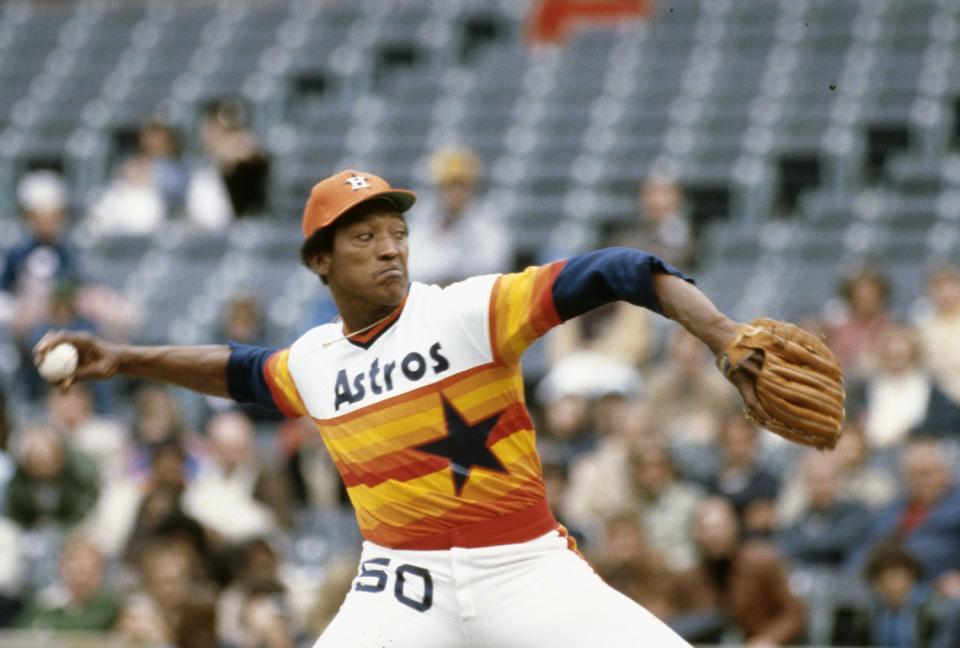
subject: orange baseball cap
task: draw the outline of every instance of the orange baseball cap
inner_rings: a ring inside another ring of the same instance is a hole
[[[304,211],[302,226],[304,236],[308,238],[318,230],[329,226],[350,209],[363,202],[375,198],[385,198],[394,202],[401,213],[409,209],[416,201],[416,194],[410,190],[392,188],[388,182],[374,174],[349,170],[345,170],[317,183],[312,189]]]

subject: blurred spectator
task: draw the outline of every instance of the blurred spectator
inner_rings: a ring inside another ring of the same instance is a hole
[[[960,569],[960,490],[944,450],[935,440],[909,441],[901,456],[901,473],[905,493],[878,512],[867,540],[870,544],[889,539],[898,539],[919,559],[928,578],[935,578],[947,571]]]
[[[646,363],[654,349],[655,333],[652,320],[654,316],[652,312],[625,302],[615,302],[592,310],[568,321],[553,329],[547,337],[549,361],[552,365],[573,353],[594,353],[616,361],[639,367]]]
[[[551,400],[544,405],[544,419],[537,445],[546,452],[568,464],[577,457],[593,449],[597,439],[597,435],[593,425],[590,401],[585,397],[573,394],[567,394]]]
[[[20,612],[22,605],[21,597],[24,581],[24,537],[18,526],[6,517],[0,515],[0,628],[7,627]]]
[[[642,376],[636,368],[624,362],[590,352],[574,352],[560,359],[546,374],[537,386],[536,395],[537,400],[546,406],[570,396],[590,400],[594,400],[612,396],[621,397],[631,397],[640,392],[642,387]]]
[[[56,389],[49,390],[46,401],[49,418],[65,436],[69,445],[94,460],[97,464],[101,481],[105,483],[121,478],[128,459],[128,431],[116,421],[95,415],[91,382],[78,382],[71,385],[68,390]]]
[[[695,262],[696,248],[693,233],[686,215],[682,188],[674,178],[661,175],[651,175],[640,184],[637,196],[639,221],[627,231],[613,237],[613,244],[639,248],[683,269],[689,268]]]
[[[841,480],[840,492],[844,501],[856,504],[869,510],[878,508],[890,502],[900,489],[897,477],[885,467],[885,463],[874,460],[874,450],[867,444],[862,426],[848,420],[834,451],[828,456],[840,472]],[[811,507],[812,496],[810,483],[801,465],[787,476],[778,497],[777,516],[781,527],[792,525]],[[817,453],[817,457],[825,456]]]
[[[411,217],[409,231],[409,248],[417,252],[410,257],[410,276],[412,280],[443,285],[473,276],[505,271],[510,268],[512,253],[509,234],[501,221],[502,217],[491,201],[491,196],[479,196],[481,165],[474,152],[466,148],[438,150],[430,159],[430,173],[436,188],[435,196],[424,196],[416,214]]]
[[[130,463],[127,470],[131,477],[141,482],[146,480],[149,475],[154,447],[171,442],[182,448],[185,454],[185,471],[189,482],[197,475],[208,453],[204,440],[189,430],[185,423],[178,403],[171,392],[166,386],[155,383],[144,383],[137,388],[133,396],[134,413],[133,436],[133,444]]]
[[[7,514],[25,529],[51,522],[69,527],[77,523],[95,506],[99,492],[99,486],[96,465],[91,459],[70,448],[52,428],[35,424],[23,430],[18,440],[17,463],[16,471],[8,486],[7,495]]]
[[[229,299],[225,307],[222,324],[222,331],[218,339],[234,341],[241,344],[254,345],[264,345],[266,341],[264,326],[264,315],[258,301],[254,296],[239,295]]]
[[[91,206],[86,222],[91,231],[99,235],[125,234],[136,235],[144,235],[156,232],[167,218],[167,212],[163,194],[154,184],[151,161],[144,157],[136,156],[126,160],[114,171],[114,176]]]
[[[150,473],[144,482],[139,477],[129,475],[107,482],[94,510],[86,521],[85,526],[88,533],[109,557],[119,557],[126,551],[128,560],[135,560],[136,547],[147,537],[155,534],[159,528],[177,515],[185,516],[180,507],[180,498],[185,488],[186,480],[185,453],[175,441],[168,441],[151,447]]]
[[[266,202],[266,191],[270,162],[255,135],[250,129],[246,107],[237,100],[225,99],[214,102],[205,110],[200,127],[200,141],[207,163],[192,172],[186,198],[186,209],[189,220],[208,229],[223,229],[236,217],[242,217],[262,210]]]
[[[845,564],[868,530],[870,521],[868,510],[863,505],[842,499],[843,487],[843,475],[841,461],[834,455],[809,450],[802,461],[802,472],[806,491],[809,495],[808,504],[797,520],[779,532],[779,545],[786,557],[795,563],[808,567],[839,567]]]
[[[652,368],[648,384],[649,399],[657,427],[665,437],[675,442],[705,444],[713,441],[715,433],[723,419],[733,408],[737,394],[714,366],[709,351],[701,341],[681,327],[675,327],[672,332],[666,359]]]
[[[746,536],[766,536],[772,533],[776,525],[776,501],[779,490],[779,480],[759,463],[759,430],[740,413],[728,415],[721,426],[720,439],[721,464],[717,472],[707,480],[706,487],[710,493],[720,495],[728,499],[736,510]]]
[[[842,607],[836,611],[831,645],[849,645],[882,646],[893,648],[946,648],[960,645],[960,607],[956,601],[935,598],[932,591],[922,584],[923,567],[911,552],[898,543],[882,543],[871,552],[864,571],[873,595],[868,605],[862,608]]]
[[[159,539],[149,543],[144,547],[139,563],[140,588],[127,597],[117,628],[129,641],[183,648],[217,648],[214,600],[209,587],[196,579],[193,569],[193,559],[181,544],[171,544]]]
[[[869,354],[883,330],[892,322],[888,309],[889,297],[889,283],[886,277],[876,269],[864,268],[843,279],[840,289],[842,304],[832,303],[832,311],[825,314],[827,325],[827,342],[849,377],[866,374],[871,367]]]
[[[78,268],[64,236],[67,214],[67,201],[66,188],[59,174],[49,171],[35,171],[24,176],[17,186],[17,198],[29,231],[25,239],[10,248],[4,260],[0,281],[0,290],[14,297],[14,328],[22,335],[46,315],[49,296],[56,282],[75,282],[78,277]]]
[[[176,131],[168,124],[159,120],[148,120],[142,125],[138,134],[138,150],[137,155],[148,163],[152,184],[162,197],[168,213],[177,213],[183,208],[189,180],[189,175],[185,164],[181,159],[181,145]]]
[[[243,541],[254,536],[265,535],[276,529],[278,523],[290,524],[292,520],[289,489],[283,477],[263,464],[256,453],[253,424],[240,412],[227,412],[215,416],[208,424],[207,432],[213,451],[212,460],[188,487],[184,495],[184,509],[206,526],[230,541]],[[229,516],[223,515],[223,511],[231,511]]]
[[[297,632],[290,620],[290,604],[287,598],[287,591],[279,573],[280,560],[276,552],[269,542],[260,537],[243,544],[239,549],[232,583],[220,595],[217,606],[218,639],[231,648],[284,648],[291,645],[293,637]]]
[[[944,265],[933,272],[928,279],[927,290],[934,310],[919,322],[918,326],[925,354],[925,360],[933,375],[938,386],[955,404],[960,405],[960,268],[954,265]]]
[[[64,631],[106,631],[112,629],[120,611],[120,604],[116,595],[104,587],[105,559],[95,544],[83,535],[73,534],[65,542],[60,552],[59,569],[59,581],[37,595],[16,620],[15,625],[22,628]]]
[[[602,544],[598,546],[591,559],[592,564],[599,575],[611,586],[643,606],[661,619],[669,616],[674,577],[659,553],[646,538],[651,527],[644,525],[633,511],[626,511],[613,516],[606,521]]]
[[[599,438],[595,448],[577,457],[570,466],[570,482],[567,492],[564,509],[575,525],[590,530],[596,530],[602,525],[604,520],[634,505],[634,498],[629,488],[609,488],[610,483],[625,485],[629,483],[631,472],[628,457],[632,447],[645,443],[653,443],[656,435],[649,407],[645,401],[638,400],[620,402],[613,417],[613,423],[605,434]]]
[[[845,477],[844,492],[851,500],[859,502],[870,508],[876,508],[890,502],[900,490],[896,476],[884,468],[876,465],[872,458],[872,450],[866,440],[866,434],[861,426],[848,421],[834,451],[834,455],[841,461]]]
[[[758,540],[743,542],[740,537],[735,513],[729,502],[721,498],[714,497],[703,501],[697,512],[694,534],[698,550],[698,565],[677,576],[673,598],[674,616],[667,622],[688,641],[714,643],[740,636],[744,646],[782,646],[801,638],[806,623],[804,605],[789,589],[786,567],[769,542]]]
[[[868,440],[875,447],[891,446],[901,443],[913,428],[923,421],[930,401],[932,383],[922,364],[920,343],[916,332],[912,327],[890,324],[878,335],[874,355],[876,359],[875,366],[866,382],[867,407],[864,425]]]
[[[667,566],[675,571],[693,566],[695,558],[695,550],[691,531],[696,510],[705,495],[697,486],[679,480],[665,444],[658,442],[635,445],[630,452],[630,484],[633,498],[651,545],[664,559]]]

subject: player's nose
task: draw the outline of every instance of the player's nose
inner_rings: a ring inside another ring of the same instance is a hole
[[[376,249],[378,257],[384,259],[391,259],[399,257],[402,243],[392,236],[385,236],[380,238]]]

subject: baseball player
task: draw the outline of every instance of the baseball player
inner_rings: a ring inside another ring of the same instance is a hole
[[[676,319],[719,355],[736,334],[737,324],[725,316],[674,267],[637,249],[604,249],[512,274],[477,276],[444,288],[408,281],[406,213],[417,197],[370,173],[343,171],[316,184],[304,211],[301,259],[330,288],[343,320],[314,328],[284,350],[246,346],[142,347],[112,345],[89,336],[58,332],[47,335],[35,348],[38,364],[54,345],[69,341],[79,350],[79,365],[69,379],[106,378],[119,373],[164,381],[202,392],[279,410],[290,417],[311,416],[344,481],[365,540],[357,576],[336,618],[315,644],[317,648],[403,647],[446,648],[465,646],[503,648],[689,645],[647,611],[605,584],[589,567],[547,506],[531,420],[525,406],[520,358],[527,346],[555,325],[607,302],[624,300]],[[756,406],[753,360],[728,373],[750,409]]]

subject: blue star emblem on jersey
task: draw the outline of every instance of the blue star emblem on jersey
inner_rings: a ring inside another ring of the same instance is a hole
[[[479,467],[507,474],[507,470],[486,445],[489,435],[501,416],[501,412],[470,425],[445,397],[441,396],[445,420],[448,433],[445,437],[416,446],[414,449],[449,459],[453,477],[456,495],[460,496],[473,468]]]

